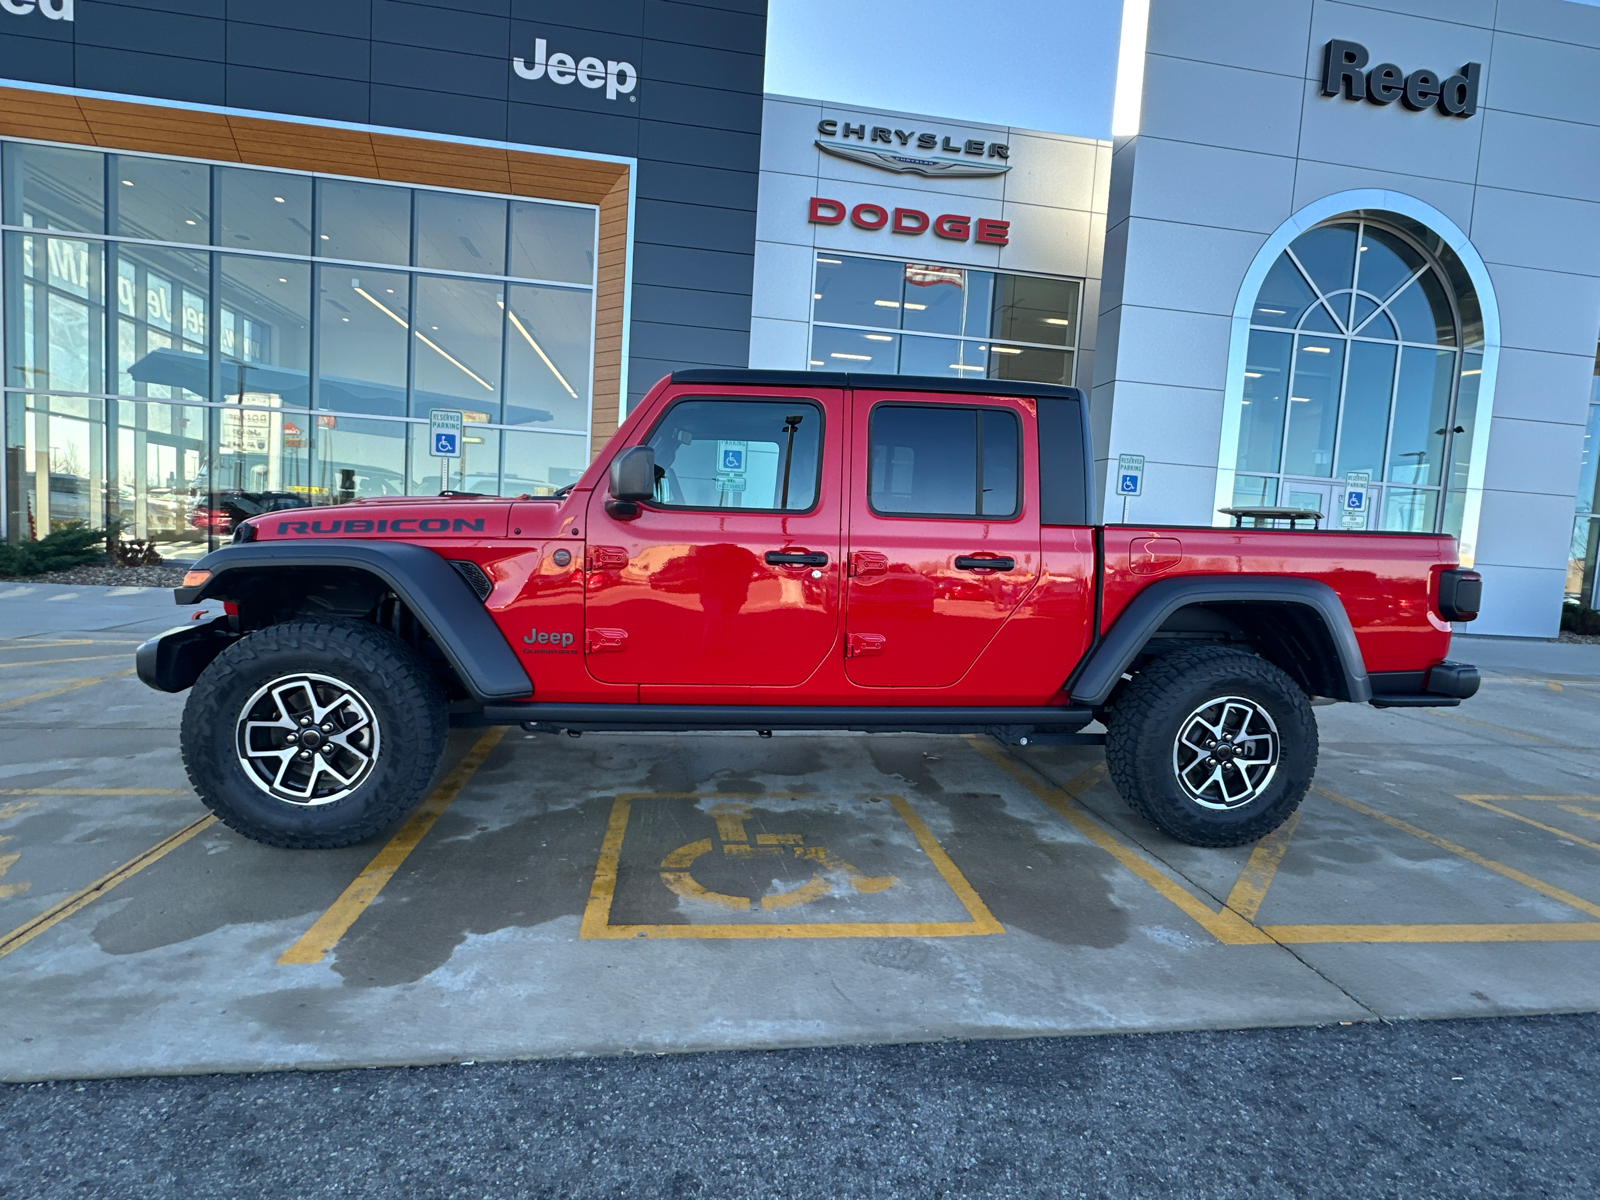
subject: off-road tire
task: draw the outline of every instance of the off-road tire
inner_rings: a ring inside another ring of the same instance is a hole
[[[359,842],[391,824],[424,797],[442,759],[448,730],[448,706],[438,683],[421,659],[395,635],[363,621],[331,620],[293,620],[247,635],[222,652],[203,672],[190,692],[182,718],[181,749],[189,779],[204,803],[223,823],[252,840],[283,848],[335,848]],[[368,773],[347,795],[328,803],[304,805],[277,798],[255,783],[239,759],[237,728],[247,702],[273,680],[303,672],[332,678],[358,691],[376,718],[380,738]]]
[[[1255,842],[1282,824],[1296,810],[1313,780],[1318,756],[1318,729],[1308,697],[1284,671],[1255,654],[1227,647],[1209,646],[1170,652],[1140,670],[1122,692],[1108,716],[1107,763],[1111,779],[1125,802],[1158,830],[1177,840],[1202,847],[1231,847]],[[1277,767],[1255,796],[1229,809],[1207,807],[1193,799],[1179,780],[1175,752],[1183,752],[1177,740],[1201,705],[1220,697],[1238,697],[1252,702],[1270,718],[1277,731]]]

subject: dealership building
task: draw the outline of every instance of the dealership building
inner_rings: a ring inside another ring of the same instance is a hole
[[[1330,531],[1448,531],[1489,581],[1478,632],[1552,637],[1564,598],[1596,604],[1600,174],[1600,9],[1568,0],[1393,0],[1380,7],[1317,0],[1128,0],[1111,141],[763,94],[764,0],[524,6],[514,0],[148,5],[91,0],[8,0],[0,6],[0,291],[4,336],[4,536],[26,540],[75,520],[122,526],[181,560],[216,544],[248,512],[444,490],[543,494],[574,480],[639,395],[675,366],[739,366],[1070,382],[1090,393],[1105,518],[1163,526],[1227,524],[1226,507],[1314,509]],[[458,454],[435,455],[434,431],[460,413]]]

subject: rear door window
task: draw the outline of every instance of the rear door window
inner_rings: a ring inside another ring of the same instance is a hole
[[[655,451],[657,482],[654,503],[663,507],[798,512],[814,508],[819,486],[822,413],[811,401],[766,401],[731,399],[688,399],[674,403],[644,443]]]
[[[869,501],[873,511],[885,515],[914,515],[980,518],[1010,518],[1019,511],[1020,430],[1016,416],[1008,410],[937,405],[883,404],[872,410],[869,439]]]

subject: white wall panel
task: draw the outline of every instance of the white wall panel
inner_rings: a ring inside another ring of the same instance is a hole
[[[1221,427],[1223,396],[1221,389],[1155,386],[1119,380],[1116,393],[1117,420],[1109,435],[1109,458],[1125,453],[1143,454],[1148,461],[1215,468]],[[1201,523],[1209,523],[1209,510],[1204,515]]]
[[[1477,563],[1492,566],[1552,568],[1566,564],[1574,513],[1572,492],[1562,496],[1517,492],[1485,492],[1477,548]]]
[[[1295,78],[1154,55],[1147,56],[1140,132],[1156,137],[1291,156],[1296,153],[1303,82]]]
[[[809,321],[810,314],[814,251],[807,245],[758,241],[756,245],[753,278],[752,316],[790,320]]]
[[[1493,58],[1485,75],[1485,103],[1498,110],[1589,124],[1600,124],[1600,94],[1595,93],[1594,80],[1600,73],[1600,48],[1576,45],[1500,32],[1494,36]]]
[[[1127,499],[1127,523],[1159,526],[1166,524],[1210,524],[1215,490],[1216,468],[1147,461],[1142,496]],[[1122,523],[1124,507],[1122,497],[1110,495],[1108,485],[1104,511],[1106,522]],[[1114,466],[1115,458],[1106,460]]]
[[[1122,294],[1122,303],[1154,308],[1167,308],[1231,316],[1238,292],[1240,280],[1265,240],[1261,234],[1134,218],[1129,219],[1127,263]]]
[[[1491,263],[1488,267],[1500,302],[1503,345],[1510,347],[1581,355],[1594,347],[1600,322],[1600,278],[1551,272]]]
[[[808,221],[809,199],[818,194],[815,181],[803,176],[764,172],[760,178],[756,230],[757,241],[800,243],[811,240],[813,227]]]
[[[761,148],[761,170],[797,174],[814,174],[819,153],[813,144],[817,137],[816,128],[821,112],[821,104],[769,98],[764,102]]]
[[[1292,158],[1140,136],[1138,147],[1138,171],[1129,206],[1132,215],[1262,233],[1272,232],[1291,214],[1297,162]]]
[[[1482,150],[1477,180],[1480,185],[1595,201],[1600,201],[1600,128],[1490,110],[1481,112],[1475,120],[1482,120]]]
[[[1496,417],[1492,423],[1485,479],[1485,489],[1555,495],[1564,498],[1570,508],[1576,489],[1585,431],[1583,424],[1567,424]]]
[[[1147,45],[1149,53],[1197,60],[1253,70],[1301,76],[1313,4],[1308,0],[1152,0]]]
[[[1562,424],[1581,424],[1586,421],[1594,370],[1594,354],[1559,354],[1510,348],[1501,350],[1494,408],[1497,416]]]
[[[749,366],[753,368],[781,370],[806,370],[809,327],[807,322],[782,321],[765,318],[752,318],[751,326]]]
[[[1224,317],[1133,306],[1125,303],[1121,306],[1120,339],[1117,361],[1117,379],[1137,382],[1217,389],[1224,387],[1230,320]]]
[[[1587,5],[1575,4],[1568,0],[1518,0],[1514,3],[1501,4],[1494,24],[1499,30],[1536,37],[1567,44],[1600,47],[1600,22],[1593,13],[1584,11]],[[1476,3],[1486,3],[1490,0],[1475,0]],[[1448,4],[1455,0],[1439,0]]]
[[[1003,197],[1009,203],[1013,202],[1085,210],[1094,209],[1097,144],[1091,141],[1072,141],[1048,139],[1022,134],[1012,134],[1010,141],[1011,169],[1003,178]]]
[[[1293,211],[1298,211],[1322,197],[1357,188],[1373,188],[1402,193],[1422,201],[1443,213],[1464,230],[1470,228],[1473,215],[1474,189],[1470,184],[1303,159],[1299,163],[1296,175]]]
[[[1372,8],[1385,12],[1394,12],[1459,24],[1471,25],[1487,28],[1494,26],[1498,0],[1344,0],[1344,6]]]
[[[1524,568],[1490,565],[1481,568],[1484,579],[1483,609],[1478,619],[1468,627],[1473,635],[1550,638],[1557,636],[1566,577],[1564,568]],[[1470,644],[1462,644],[1456,657],[1471,660]]]
[[[1008,202],[1003,206],[1002,217],[1010,222],[1007,245],[999,251],[999,265],[1002,270],[1081,276],[1087,274],[1090,230],[1093,217],[1089,212],[1069,209],[1052,209]]]
[[[1468,230],[1476,247],[1487,262],[1506,263],[1558,272],[1600,275],[1600,203],[1482,187],[1476,189],[1476,208]]]

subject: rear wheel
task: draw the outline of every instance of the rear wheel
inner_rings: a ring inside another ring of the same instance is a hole
[[[1125,801],[1146,820],[1171,837],[1196,846],[1221,847],[1252,843],[1276,828],[1295,811],[1312,782],[1318,755],[1318,730],[1308,697],[1284,671],[1253,653],[1215,646],[1175,651],[1154,661],[1131,680],[1109,715],[1106,754],[1112,780]]]
[[[358,842],[390,824],[424,796],[443,754],[448,725],[446,702],[431,674],[410,648],[388,632],[360,621],[290,621],[241,638],[210,663],[191,690],[182,719],[182,750],[189,777],[204,802],[225,823],[247,837],[276,847],[331,848]]]

